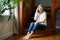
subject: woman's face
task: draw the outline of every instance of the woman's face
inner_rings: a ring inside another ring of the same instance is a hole
[[[41,6],[38,7],[39,12],[43,12],[43,7]]]

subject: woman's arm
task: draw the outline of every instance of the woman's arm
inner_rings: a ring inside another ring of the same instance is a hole
[[[35,22],[35,24],[38,24],[43,23],[47,20],[45,18],[43,21],[39,22]]]
[[[38,8],[37,7],[34,17],[35,22],[36,21],[38,16],[37,14],[38,12],[37,13]]]
[[[36,22],[37,18],[37,12],[35,12],[34,19]]]
[[[43,21],[39,22],[35,22],[35,24],[38,24],[43,23],[47,20],[45,18]]]
[[[37,22],[36,20],[36,24],[40,23],[44,23],[47,19],[46,18],[46,12],[43,16],[42,14],[42,18],[41,16]],[[39,22],[39,20],[40,20],[40,21]]]

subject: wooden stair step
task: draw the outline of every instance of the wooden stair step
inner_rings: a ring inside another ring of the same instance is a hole
[[[54,33],[55,32],[47,31],[49,30],[43,31],[38,30],[31,36],[39,36],[50,35]],[[27,30],[29,29],[24,29],[23,34],[26,35],[27,34]]]

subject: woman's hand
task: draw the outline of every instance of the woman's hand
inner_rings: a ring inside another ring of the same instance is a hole
[[[35,24],[39,24],[41,22],[35,22]]]

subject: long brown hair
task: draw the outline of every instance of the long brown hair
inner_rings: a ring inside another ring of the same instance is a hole
[[[37,8],[39,8],[40,5],[43,9],[44,11],[44,7],[45,8],[43,4],[39,4]],[[36,11],[39,12],[39,10]]]

